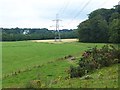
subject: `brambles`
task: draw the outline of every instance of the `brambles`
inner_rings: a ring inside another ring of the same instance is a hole
[[[84,52],[81,59],[80,60],[78,64],[80,66],[76,67],[71,66],[70,69],[70,74],[71,78],[76,77],[81,77],[89,72],[91,72],[96,69],[99,69],[100,68],[109,66],[113,64],[120,63],[120,49],[118,49],[112,45],[104,45],[101,49],[97,49],[97,47],[95,47],[91,49]]]
[[[77,70],[78,69],[72,66],[70,68],[70,78],[77,77],[78,75]]]

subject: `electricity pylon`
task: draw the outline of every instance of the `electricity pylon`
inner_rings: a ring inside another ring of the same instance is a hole
[[[59,27],[59,21],[63,21],[58,18],[58,14],[56,14],[56,19],[52,21],[55,21],[56,23],[55,28],[56,26],[55,35],[55,40],[56,42],[58,38],[58,41],[61,41],[61,39]]]

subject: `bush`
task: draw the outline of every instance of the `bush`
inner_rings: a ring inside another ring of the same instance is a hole
[[[101,49],[97,49],[97,47],[91,48],[93,49],[88,50],[83,53],[82,58],[80,58],[80,60],[78,64],[80,66],[76,67],[71,66],[70,69],[70,76],[71,78],[76,77],[81,77],[86,74],[86,73],[91,72],[96,69],[100,69],[98,68],[109,66],[113,64],[120,63],[120,49],[116,48],[112,45],[104,45]]]
[[[72,66],[70,66],[70,78],[77,77],[78,77],[78,75],[77,68]]]

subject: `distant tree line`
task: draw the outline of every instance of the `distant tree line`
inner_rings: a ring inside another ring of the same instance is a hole
[[[78,33],[79,41],[84,42],[95,42],[102,43],[100,42],[104,43],[102,42],[106,43],[110,42],[111,43],[120,43],[120,5],[116,5],[116,6],[113,7],[115,8],[108,9],[104,9],[104,8],[96,10],[90,13],[87,20],[85,21],[84,21],[78,25]]]
[[[2,41],[15,41],[30,40],[41,40],[50,39],[54,39],[55,35],[55,30],[49,30],[45,28],[39,29],[41,28],[20,28],[16,27],[18,28],[2,28],[0,29],[2,32]],[[62,29],[64,30],[60,30],[61,39],[62,38],[64,39],[69,38],[76,38],[77,36],[76,32],[74,30]]]

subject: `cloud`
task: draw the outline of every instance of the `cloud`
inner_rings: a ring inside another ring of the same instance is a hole
[[[56,23],[51,21],[54,19],[55,19],[57,13],[59,13],[59,18],[63,20],[60,24],[63,26],[67,26],[63,28],[76,28],[77,25],[82,21],[86,19],[87,19],[87,14],[88,14],[94,10],[100,8],[111,8],[118,3],[119,0],[90,0],[90,3],[89,0],[0,0],[0,27],[24,27],[22,28],[27,27],[42,28],[44,27],[49,28],[50,26],[55,24]],[[85,6],[85,5],[88,1],[89,3],[89,4]],[[82,8],[85,7],[84,9]],[[78,17],[75,17],[76,16]]]

